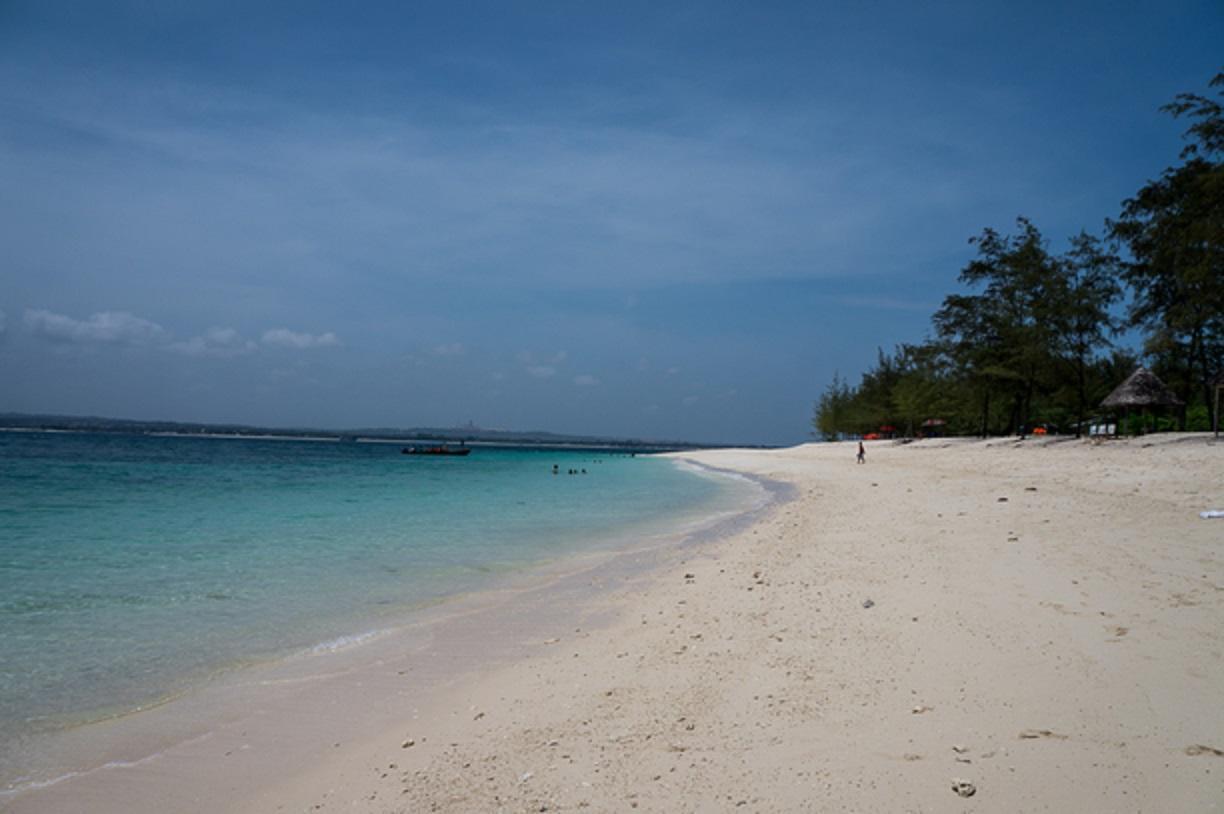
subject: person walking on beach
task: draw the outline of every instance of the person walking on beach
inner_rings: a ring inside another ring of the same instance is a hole
[[[858,464],[865,464],[865,448],[861,439],[858,444],[857,461]]]

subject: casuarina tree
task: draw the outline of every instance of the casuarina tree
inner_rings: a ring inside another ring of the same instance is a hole
[[[1147,352],[1162,361],[1167,378],[1187,403],[1193,390],[1199,387],[1210,410],[1210,383],[1224,357],[1224,105],[1210,97],[1186,92],[1161,109],[1176,117],[1188,117],[1194,121],[1185,133],[1188,143],[1181,155],[1182,163],[1166,170],[1158,179],[1149,182],[1133,197],[1124,202],[1120,218],[1110,224],[1112,235],[1128,247],[1131,257],[1123,273],[1134,293],[1129,322],[1148,331]],[[1224,71],[1214,77],[1209,85],[1224,99]]]

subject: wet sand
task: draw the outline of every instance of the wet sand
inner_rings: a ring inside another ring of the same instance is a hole
[[[1125,442],[1034,441],[871,443],[861,467],[852,444],[811,445],[780,451],[710,451],[684,457],[788,483],[794,495],[733,532],[697,544],[653,549],[481,602],[409,643],[375,642],[351,669],[296,684],[228,727],[153,762],[105,771],[9,801],[16,811],[782,811],[1209,811],[1224,806],[1224,520],[1200,520],[1198,511],[1224,507],[1224,445],[1209,445],[1204,436],[1161,436]]]

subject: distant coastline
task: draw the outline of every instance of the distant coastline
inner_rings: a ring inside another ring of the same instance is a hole
[[[0,413],[0,431],[87,432],[161,436],[259,440],[283,440],[335,442],[384,443],[462,441],[475,446],[520,447],[619,451],[648,453],[736,447],[745,448],[766,448],[759,445],[738,445],[661,440],[629,439],[565,434],[542,431],[517,431],[480,428],[472,425],[449,428],[363,428],[329,429],[292,427],[284,428],[249,425],[126,419],[90,416],[71,416],[51,414]]]

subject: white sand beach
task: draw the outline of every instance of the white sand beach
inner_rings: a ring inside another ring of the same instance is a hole
[[[1224,448],[1203,436],[1167,435],[1126,441],[968,440],[868,443],[866,465],[855,465],[853,444],[816,444],[775,451],[709,451],[682,457],[787,483],[793,496],[719,539],[634,556],[638,566],[576,571],[550,585],[484,599],[472,613],[451,614],[413,648],[385,648],[373,659],[230,720],[223,729],[145,762],[96,771],[7,801],[11,812],[196,811],[288,812],[789,811],[1193,812],[1224,810],[1224,520],[1200,520],[1199,510],[1224,507]]]

